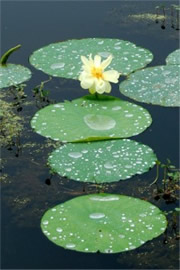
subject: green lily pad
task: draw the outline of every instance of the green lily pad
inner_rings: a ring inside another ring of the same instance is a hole
[[[166,59],[166,63],[169,65],[180,65],[180,49],[178,49],[174,51],[168,55]]]
[[[0,59],[0,89],[12,86],[17,85],[31,78],[31,71],[27,68],[21,65],[11,64],[7,64],[7,61],[10,55],[21,47],[21,45],[18,45],[14,47],[5,52]]]
[[[95,96],[87,96],[70,102],[60,103],[48,106],[38,111],[33,118],[30,125],[35,129],[37,133],[49,138],[66,142],[101,140],[105,139],[120,138],[128,137],[136,135],[142,132],[151,124],[152,120],[150,114],[144,108],[126,101],[124,101],[118,98],[103,95],[96,99]]]
[[[0,66],[0,88],[4,88],[16,85],[28,80],[31,78],[31,71],[27,68],[21,65],[12,64],[8,64],[5,66]]]
[[[149,202],[131,197],[121,195],[105,194],[93,194],[91,195],[81,196],[58,205],[47,211],[42,218],[41,223],[41,228],[46,237],[55,244],[64,248],[84,252],[116,253],[135,249],[150,240],[160,235],[165,231],[167,224],[166,218],[158,208]]]
[[[88,143],[66,144],[57,149],[50,155],[48,160],[49,164],[54,171],[61,175],[77,181],[98,183],[111,182],[127,179],[136,174],[141,174],[149,170],[149,168],[154,166],[156,162],[157,158],[152,149],[147,146],[131,140],[125,139],[119,140],[101,141]]]
[[[117,39],[111,39],[107,38],[103,39],[97,38],[86,38],[88,39],[74,40],[69,40],[61,42],[51,44],[45,47],[39,49],[33,53],[30,57],[30,63],[36,68],[50,75],[55,76],[67,78],[78,79],[81,70],[82,64],[80,56],[82,55],[87,56],[90,54],[95,55],[99,55],[103,58],[107,58],[110,54],[114,56],[113,62],[109,65],[109,69],[114,69],[118,71],[124,75],[128,74],[135,70],[139,69],[145,66],[152,61],[153,57],[152,53],[148,50],[137,46],[131,42]]]
[[[169,65],[165,66],[159,66],[147,68],[136,72],[130,75],[128,79],[120,84],[120,92],[125,95],[135,100],[147,103],[164,106],[173,107],[180,106],[179,91],[179,72],[180,67],[177,65]]]

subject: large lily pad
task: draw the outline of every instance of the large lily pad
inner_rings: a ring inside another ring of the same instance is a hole
[[[107,58],[110,54],[114,56],[113,60],[108,69],[114,69],[125,75],[129,74],[133,71],[143,67],[152,61],[153,56],[151,52],[143,48],[137,46],[131,42],[117,39],[113,39],[87,38],[88,39],[74,40],[70,40],[51,44],[36,51],[32,54],[30,58],[30,62],[33,66],[42,71],[50,75],[55,76],[76,79],[78,79],[82,65],[80,57],[82,55],[87,56],[92,53],[93,56],[99,54],[103,58]]]
[[[128,79],[120,84],[120,91],[125,95],[135,100],[147,103],[164,106],[180,106],[179,91],[179,75],[180,67],[177,65],[168,65],[166,66],[158,66],[144,69],[136,72],[130,75]]]
[[[12,64],[8,64],[5,66],[0,66],[0,88],[4,88],[16,85],[28,80],[31,78],[31,71],[27,68],[21,65]]]
[[[121,140],[102,141],[88,143],[68,144],[64,145],[57,149],[50,155],[49,160],[49,164],[54,171],[61,175],[77,181],[100,183],[107,182],[112,182],[127,179],[136,174],[141,174],[149,170],[150,167],[153,167],[157,159],[156,155],[154,154],[152,149],[147,146],[131,140],[125,139]]]
[[[41,221],[41,227],[43,232],[49,240],[58,245],[65,248],[83,252],[89,252],[116,253],[135,249],[145,243],[146,241],[151,240],[164,232],[166,228],[167,224],[166,218],[158,208],[149,202],[131,197],[121,195],[103,194],[94,194],[92,195],[81,196],[58,205],[47,211],[44,215]]]
[[[169,65],[180,65],[180,49],[178,49],[174,51],[168,55],[166,59],[166,63]]]
[[[57,103],[59,104],[50,105],[42,109],[36,113],[31,122],[32,128],[36,129],[36,132],[46,137],[49,137],[55,140],[59,140],[64,142],[85,141],[98,140],[114,138],[122,138],[136,135],[144,131],[151,123],[151,116],[145,109],[137,105],[121,100],[121,99],[108,96],[99,96],[99,100],[92,96],[87,96],[82,98],[74,100],[73,102]]]

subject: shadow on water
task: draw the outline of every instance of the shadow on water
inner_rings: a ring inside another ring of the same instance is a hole
[[[156,189],[154,185],[149,187],[156,175],[156,168],[140,176],[135,176],[128,180],[99,187],[94,184],[83,184],[52,174],[47,165],[47,159],[50,152],[61,144],[45,138],[33,132],[30,126],[30,121],[35,112],[48,104],[81,97],[86,93],[79,86],[79,82],[58,78],[53,78],[44,85],[49,94],[42,97],[40,90],[41,82],[48,80],[48,76],[30,66],[27,57],[35,50],[47,44],[68,38],[105,37],[117,38],[131,41],[152,51],[154,55],[154,59],[150,66],[165,64],[165,59],[167,55],[178,47],[177,15],[175,10],[172,17],[171,4],[178,4],[174,1],[168,2],[158,2],[158,7],[154,1],[132,2],[126,1],[84,2],[49,2],[43,1],[35,2],[2,2],[2,31],[3,40],[2,45],[3,51],[19,43],[23,44],[22,49],[11,57],[11,62],[23,64],[32,70],[34,76],[17,93],[17,89],[5,90],[1,91],[2,106],[6,113],[5,128],[1,133],[2,152],[1,159],[3,158],[1,171],[2,201],[2,269],[64,269],[114,269],[178,269],[178,236],[174,226],[175,222],[172,215],[169,216],[169,226],[165,234],[147,243],[135,250],[117,254],[87,254],[70,251],[54,245],[44,237],[39,226],[42,215],[50,207],[80,195],[94,193],[100,190],[111,193],[123,194],[140,198],[152,202],[164,211],[171,211],[178,205],[176,201],[169,203],[164,198],[155,198]],[[139,103],[149,111],[153,119],[153,124],[144,133],[132,138],[153,148],[159,158],[164,164],[168,157],[177,168],[179,163],[178,148],[178,108],[166,108]],[[131,101],[119,93],[118,86],[113,86],[112,95]],[[159,185],[163,176],[161,171]]]

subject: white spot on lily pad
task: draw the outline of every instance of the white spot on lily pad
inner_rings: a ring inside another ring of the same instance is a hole
[[[65,65],[65,63],[55,63],[51,65],[51,69],[55,70],[56,69],[60,69],[64,67]]]
[[[96,201],[104,201],[102,202],[107,201],[114,201],[119,200],[119,197],[115,196],[104,196],[106,197],[99,196],[95,196],[93,197],[94,196],[90,197],[91,200]]]
[[[107,58],[111,55],[113,55],[109,52],[98,52],[98,55],[104,58]]]
[[[78,158],[82,157],[82,153],[78,152],[71,152],[67,155],[69,156],[76,159],[77,158]]]
[[[67,244],[66,243],[66,248],[71,249],[75,248],[77,246],[75,244],[71,243]]]
[[[84,122],[86,123],[88,127],[94,130],[108,130],[114,128],[116,126],[116,122],[112,117],[103,115],[87,114],[89,115],[84,116]]]
[[[93,213],[88,216],[92,219],[100,219],[105,217],[105,214],[103,213]]]

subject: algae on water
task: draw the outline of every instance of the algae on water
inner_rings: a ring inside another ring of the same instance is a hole
[[[22,122],[22,118],[16,115],[13,111],[12,105],[8,103],[1,99],[0,100],[0,109],[1,107],[0,114],[1,121],[0,124],[0,146],[5,146],[12,145],[14,141],[17,137],[18,138],[23,128]]]
[[[166,19],[167,16],[154,14],[152,13],[145,13],[143,14],[132,14],[128,16],[130,18],[138,21],[139,20],[147,20],[151,21],[162,20]]]

